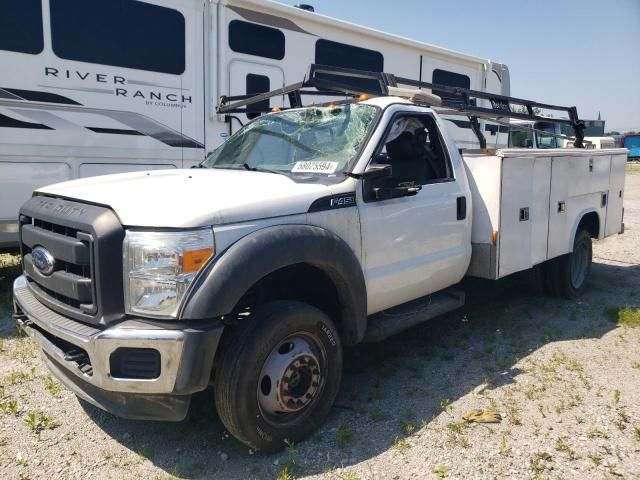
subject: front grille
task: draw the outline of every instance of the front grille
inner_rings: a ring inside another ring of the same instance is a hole
[[[44,220],[33,218],[33,225],[41,229],[61,234],[68,237],[75,237],[79,230],[74,228],[69,227],[62,225],[55,224]]]
[[[33,219],[33,223],[34,227],[59,234],[72,239],[77,239],[79,233],[86,239],[90,234],[86,232],[80,232],[80,230],[62,225],[55,224],[38,219]],[[62,268],[67,272],[76,274],[87,278],[91,277],[90,263],[82,262],[78,264],[61,260],[57,260]]]
[[[79,314],[92,315],[97,312],[97,301],[95,293],[92,268],[93,246],[93,240],[91,234],[78,229],[40,219],[23,216],[21,220],[21,233],[24,270],[36,295],[45,302],[57,306],[63,305]],[[55,259],[53,272],[45,275],[41,273],[34,263],[32,253],[35,247],[44,247]]]
[[[24,204],[20,212],[20,238],[24,271],[29,288],[38,301],[50,309],[62,315],[85,323],[105,325],[124,318],[124,308],[122,284],[122,245],[124,230],[115,213],[107,207],[40,195],[36,195]]]
[[[81,303],[77,300],[73,298],[60,294],[41,285],[34,281],[30,278],[29,280],[31,289],[39,293],[41,297],[47,295],[51,302],[57,302],[62,304],[67,305],[81,312]]]

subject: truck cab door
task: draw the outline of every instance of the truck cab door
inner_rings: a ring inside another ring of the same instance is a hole
[[[449,151],[435,117],[427,112],[419,114],[400,112],[393,116],[369,166],[374,167],[376,163],[391,165],[391,176],[362,181],[364,202],[360,202],[360,213],[365,272],[368,292],[368,310],[370,314],[415,299],[457,283],[467,270],[470,257],[470,212],[466,210],[471,205],[465,182],[460,182],[457,177],[464,174],[458,153]],[[457,166],[452,165],[452,154],[456,154]]]
[[[264,93],[284,86],[284,73],[280,67],[241,60],[235,60],[231,62],[229,70],[229,91],[231,96]],[[269,109],[275,106],[280,106],[281,97],[274,97],[263,102],[250,105],[247,108],[247,114],[233,114],[233,118],[230,119],[230,134],[241,128],[241,123],[245,124],[260,115],[260,110]]]

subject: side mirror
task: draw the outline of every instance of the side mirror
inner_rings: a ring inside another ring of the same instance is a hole
[[[375,165],[376,164],[380,165],[383,164],[389,164],[391,160],[391,157],[385,152],[380,152],[373,157],[373,162],[371,162]]]
[[[388,164],[375,164],[369,166],[367,170],[361,175],[364,180],[369,180],[381,178],[387,178],[392,176],[392,166]]]
[[[384,180],[392,177],[392,166],[387,163],[390,159],[386,152],[375,156],[365,172],[359,176],[365,181],[365,188],[364,195],[366,201],[377,201],[392,198],[392,193],[390,188],[384,186],[387,182]]]
[[[362,178],[366,180],[369,180],[381,178],[387,178],[392,176],[392,166],[387,164],[380,164],[378,165],[372,165],[363,173]]]

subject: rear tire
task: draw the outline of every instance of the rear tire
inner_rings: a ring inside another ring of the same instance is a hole
[[[293,301],[278,301],[264,305],[225,332],[220,359],[217,365],[214,381],[215,401],[219,416],[226,428],[239,440],[254,449],[269,452],[283,449],[286,441],[299,441],[309,436],[323,423],[331,408],[340,385],[342,365],[342,349],[337,330],[330,319],[321,311],[309,305]]]
[[[546,284],[548,292],[552,295],[569,299],[575,298],[583,294],[586,288],[592,261],[592,244],[591,237],[588,231],[584,230],[579,230],[574,239],[573,252],[554,259],[549,262],[546,269],[546,274],[547,280]]]

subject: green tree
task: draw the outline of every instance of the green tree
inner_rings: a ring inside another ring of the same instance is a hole
[[[512,112],[519,113],[528,114],[528,109],[524,106],[516,106],[512,107]],[[537,107],[533,107],[533,111],[535,115],[539,116],[542,115],[543,111],[541,108]],[[546,116],[550,116],[552,115],[548,115]]]

